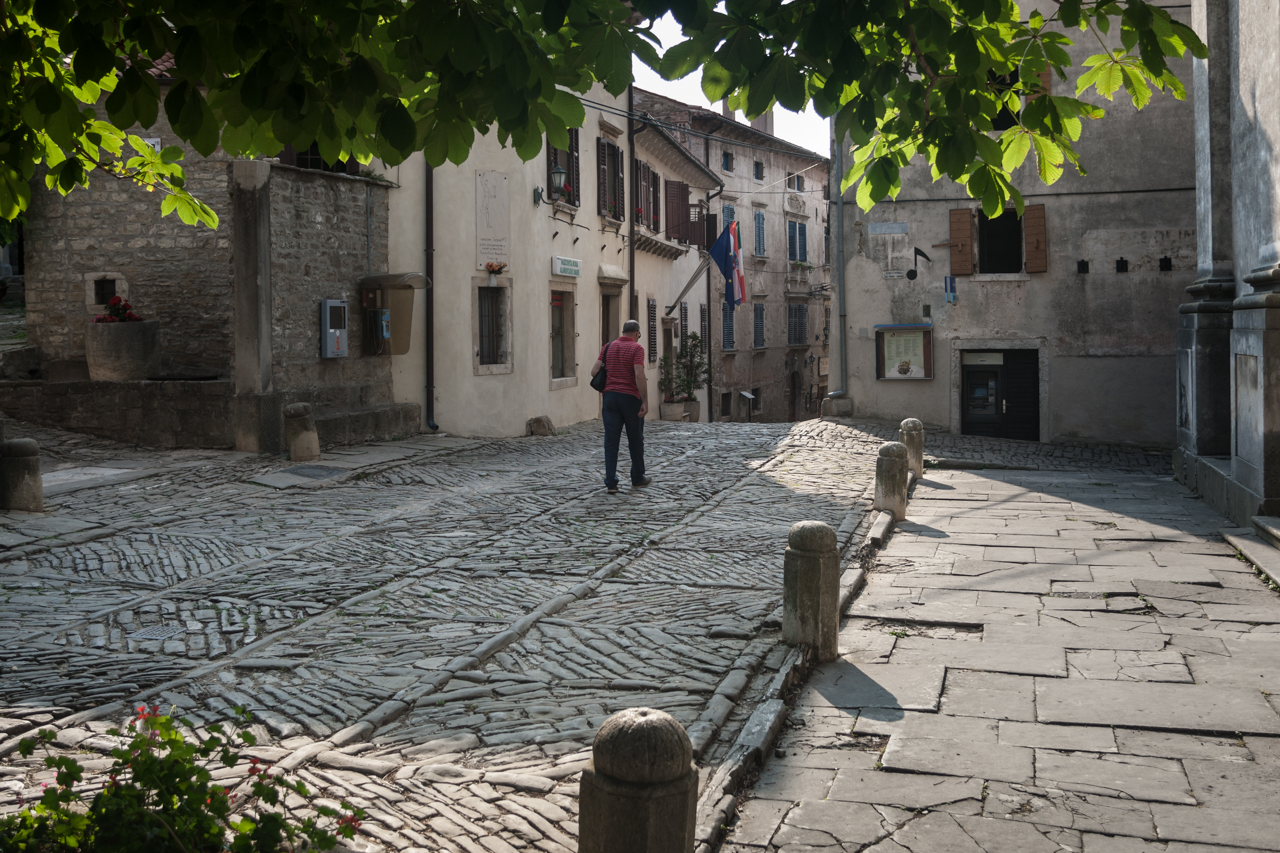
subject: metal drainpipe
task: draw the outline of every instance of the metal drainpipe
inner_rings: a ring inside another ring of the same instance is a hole
[[[835,206],[836,244],[836,263],[840,353],[840,388],[829,392],[829,397],[847,397],[848,374],[847,367],[847,338],[844,230],[844,209],[843,194],[840,189],[843,177],[843,162],[844,144],[839,140],[835,140],[833,134],[834,158],[836,177],[831,192]],[[834,135],[834,118],[832,124]]]
[[[425,306],[424,339],[425,361],[425,395],[424,420],[427,427],[434,432],[440,428],[434,419],[434,234],[433,199],[434,192],[433,167],[424,159],[424,271],[427,278],[427,286],[424,292]]]
[[[636,314],[640,313],[636,293],[635,264],[635,250],[636,228],[635,217],[629,214],[624,203],[622,212],[629,223],[628,258],[628,296],[627,311],[629,319],[640,319],[636,317],[630,317],[632,304],[636,306]],[[625,188],[629,178],[634,174],[635,154],[634,146],[635,132],[633,119],[634,111],[634,86],[628,86],[627,95],[627,127],[628,161],[622,179],[625,198]],[[639,200],[632,198],[632,204]],[[633,195],[635,190],[633,185]]]

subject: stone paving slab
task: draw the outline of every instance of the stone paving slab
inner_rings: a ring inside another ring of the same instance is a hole
[[[1237,853],[1278,848],[1276,817],[1280,804],[1280,700],[1275,663],[1280,660],[1280,599],[1216,534],[1223,524],[1166,477],[1092,469],[1077,471],[931,471],[910,505],[911,522],[900,526],[877,559],[842,631],[841,660],[818,668],[796,699],[795,730],[779,743],[822,740],[879,760],[875,769],[841,769],[822,796],[889,808],[875,792],[901,786],[927,792],[913,804],[902,794],[900,823],[862,853],[1019,853],[1030,850],[1106,853]],[[828,701],[812,684],[832,690],[836,672],[931,666],[946,668],[937,708],[908,709],[892,702]],[[756,852],[845,849],[849,847],[780,845],[777,837],[740,847],[733,828],[726,849]],[[946,779],[961,799],[940,802],[923,785]],[[774,787],[788,784],[784,763],[769,778]],[[783,826],[786,813],[769,812]]]

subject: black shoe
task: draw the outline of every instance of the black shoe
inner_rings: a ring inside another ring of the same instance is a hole
[[[648,476],[644,476],[641,480],[632,483],[633,488],[640,487],[648,486],[652,482],[652,478]]]
[[[613,495],[611,494],[616,494],[620,491],[617,485],[607,486],[607,493]]]

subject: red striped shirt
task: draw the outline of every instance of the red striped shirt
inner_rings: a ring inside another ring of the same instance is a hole
[[[644,347],[627,337],[621,337],[602,348],[598,361],[604,362],[607,376],[604,392],[617,392],[629,394],[639,399],[643,399],[638,388],[635,375],[634,365],[644,365]]]

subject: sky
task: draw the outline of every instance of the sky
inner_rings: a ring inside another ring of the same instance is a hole
[[[828,122],[814,111],[811,106],[802,114],[794,113],[776,104],[774,110],[774,134],[787,141],[824,155],[829,152]],[[702,91],[700,70],[680,80],[666,81],[640,61],[634,61],[633,66],[636,86],[690,104],[707,107],[719,113],[721,105],[709,103]],[[654,32],[664,46],[671,46],[683,40],[679,24],[668,14],[654,22]],[[740,113],[737,119],[744,120]]]

